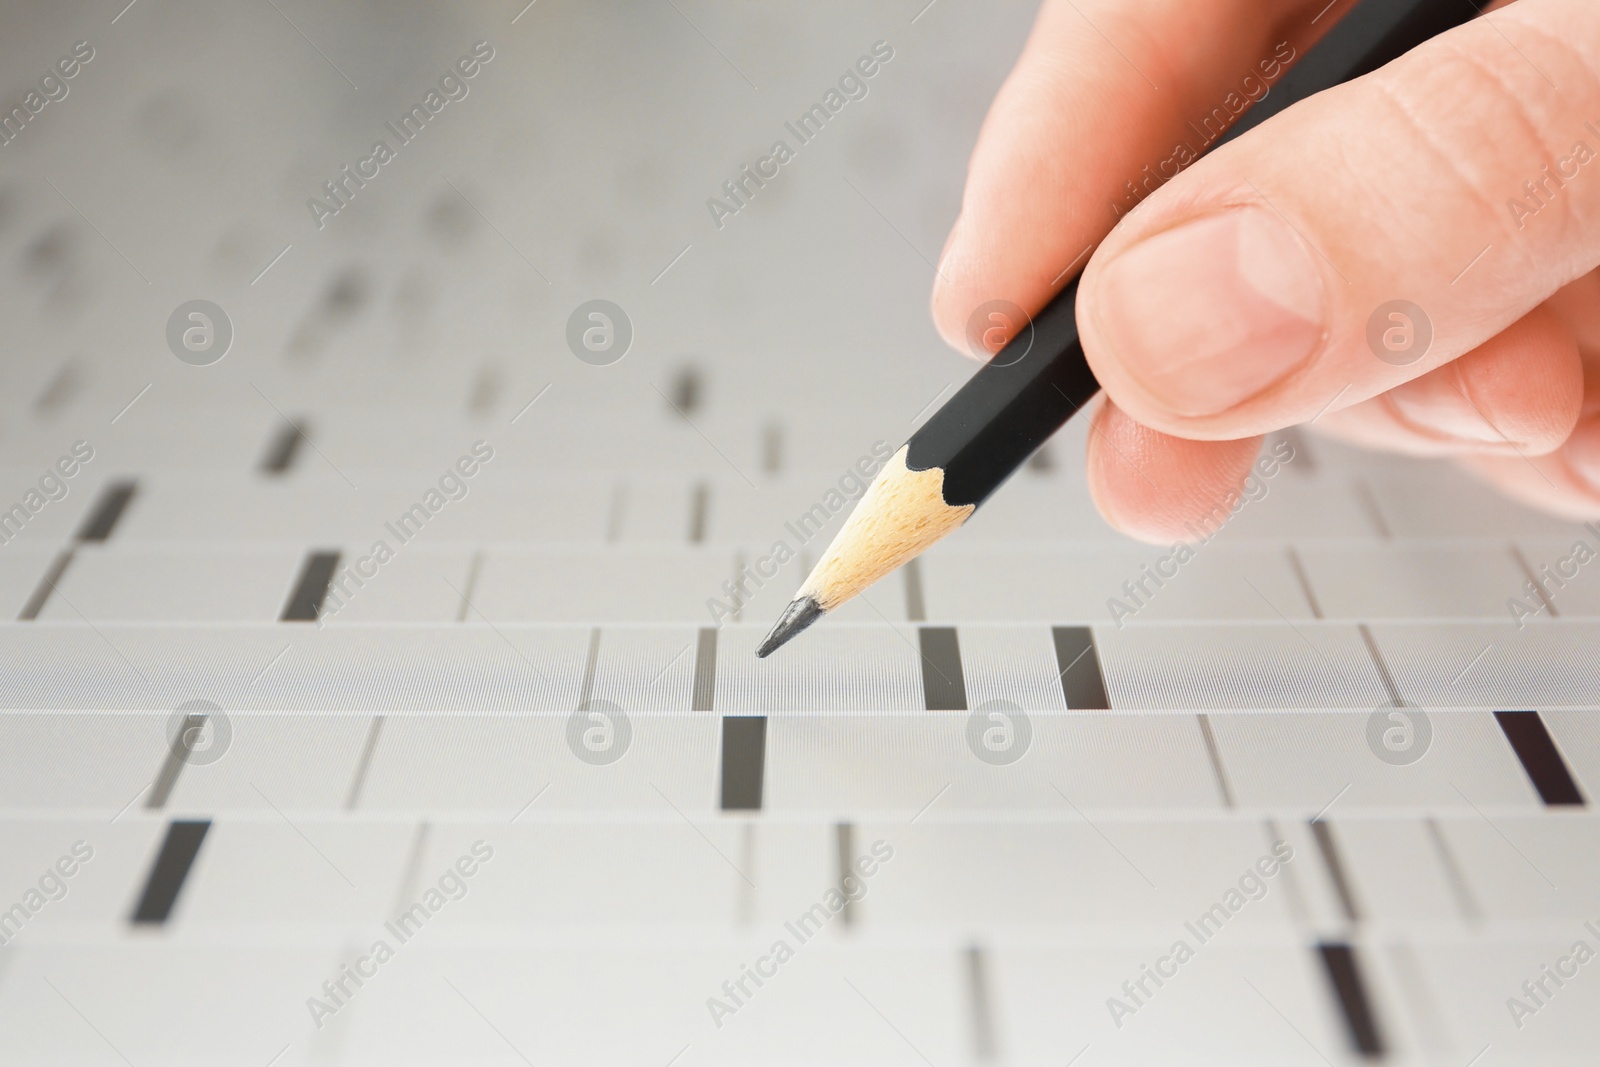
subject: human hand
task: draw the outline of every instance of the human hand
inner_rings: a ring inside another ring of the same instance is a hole
[[[1077,307],[1082,344],[1105,393],[1089,434],[1088,485],[1110,523],[1145,540],[1173,540],[1243,482],[1265,432],[1303,422],[1345,440],[1413,455],[1452,456],[1510,495],[1574,519],[1600,516],[1600,224],[1600,9],[1590,0],[1517,0],[1427,43],[1376,73],[1304,100],[1181,171],[1232,113],[1280,78],[1355,0],[1046,0],[1022,56],[992,105],[970,163],[962,210],[941,258],[931,307],[945,339],[964,348],[969,316],[986,300],[1005,299],[1034,314],[1086,260]],[[1425,315],[1389,319],[1387,303],[1409,300]],[[1146,177],[1177,175],[1146,195]],[[1432,326],[1425,353],[1414,333]]]

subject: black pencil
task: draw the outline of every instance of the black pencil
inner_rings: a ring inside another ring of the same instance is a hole
[[[960,526],[1019,466],[1099,390],[1078,338],[1075,306],[1079,280],[1073,279],[894,454],[878,475],[756,653],[764,658],[822,617]],[[1289,90],[1288,80],[1266,96],[1212,147],[1230,140],[1299,98],[1376,70],[1426,40],[1467,21],[1478,13],[1470,0],[1421,0],[1399,23],[1365,48],[1335,39],[1336,30],[1301,62],[1312,72],[1299,80],[1299,94]],[[1322,63],[1324,47],[1333,52],[1334,62]],[[1369,8],[1385,0],[1368,0]]]

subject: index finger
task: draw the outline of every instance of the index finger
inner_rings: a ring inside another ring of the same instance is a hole
[[[1032,316],[1086,263],[1093,248],[1128,210],[1191,162],[1234,124],[1357,0],[1210,0],[1045,0],[1022,55],[992,104],[971,157],[961,211],[941,258],[932,299],[934,321],[947,342],[969,352],[968,320],[987,301],[1007,301]]]

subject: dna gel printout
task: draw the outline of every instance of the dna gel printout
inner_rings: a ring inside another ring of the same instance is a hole
[[[304,3],[117,2],[14,6],[0,35],[0,323],[0,931],[0,1062],[11,1064],[1078,1064],[1591,1064],[1600,999],[1600,670],[1600,531],[1522,510],[1446,467],[1358,453],[1299,430],[1273,436],[1245,492],[1179,546],[1140,546],[1106,528],[1086,495],[1082,420],[1064,430],[954,537],[764,661],[753,650],[885,457],[973,371],[927,322],[927,295],[981,119],[1031,24],[1033,3]]]

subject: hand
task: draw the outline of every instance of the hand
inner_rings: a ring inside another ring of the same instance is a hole
[[[1022,56],[992,105],[970,163],[962,209],[942,256],[931,307],[941,334],[960,345],[974,308],[1000,297],[1035,313],[1087,258],[1077,307],[1081,338],[1106,400],[1094,413],[1088,448],[1088,485],[1107,521],[1138,538],[1172,541],[1242,482],[1265,432],[1302,422],[1347,440],[1413,455],[1452,456],[1512,496],[1575,519],[1600,517],[1600,274],[1600,81],[1600,7],[1591,0],[1517,0],[1432,41],[1373,74],[1301,102],[1184,169],[1211,136],[1355,5],[1347,0],[1152,0],[1046,0]],[[1384,305],[1403,299],[1422,309],[1391,318]],[[1417,337],[1432,324],[1425,354]]]

